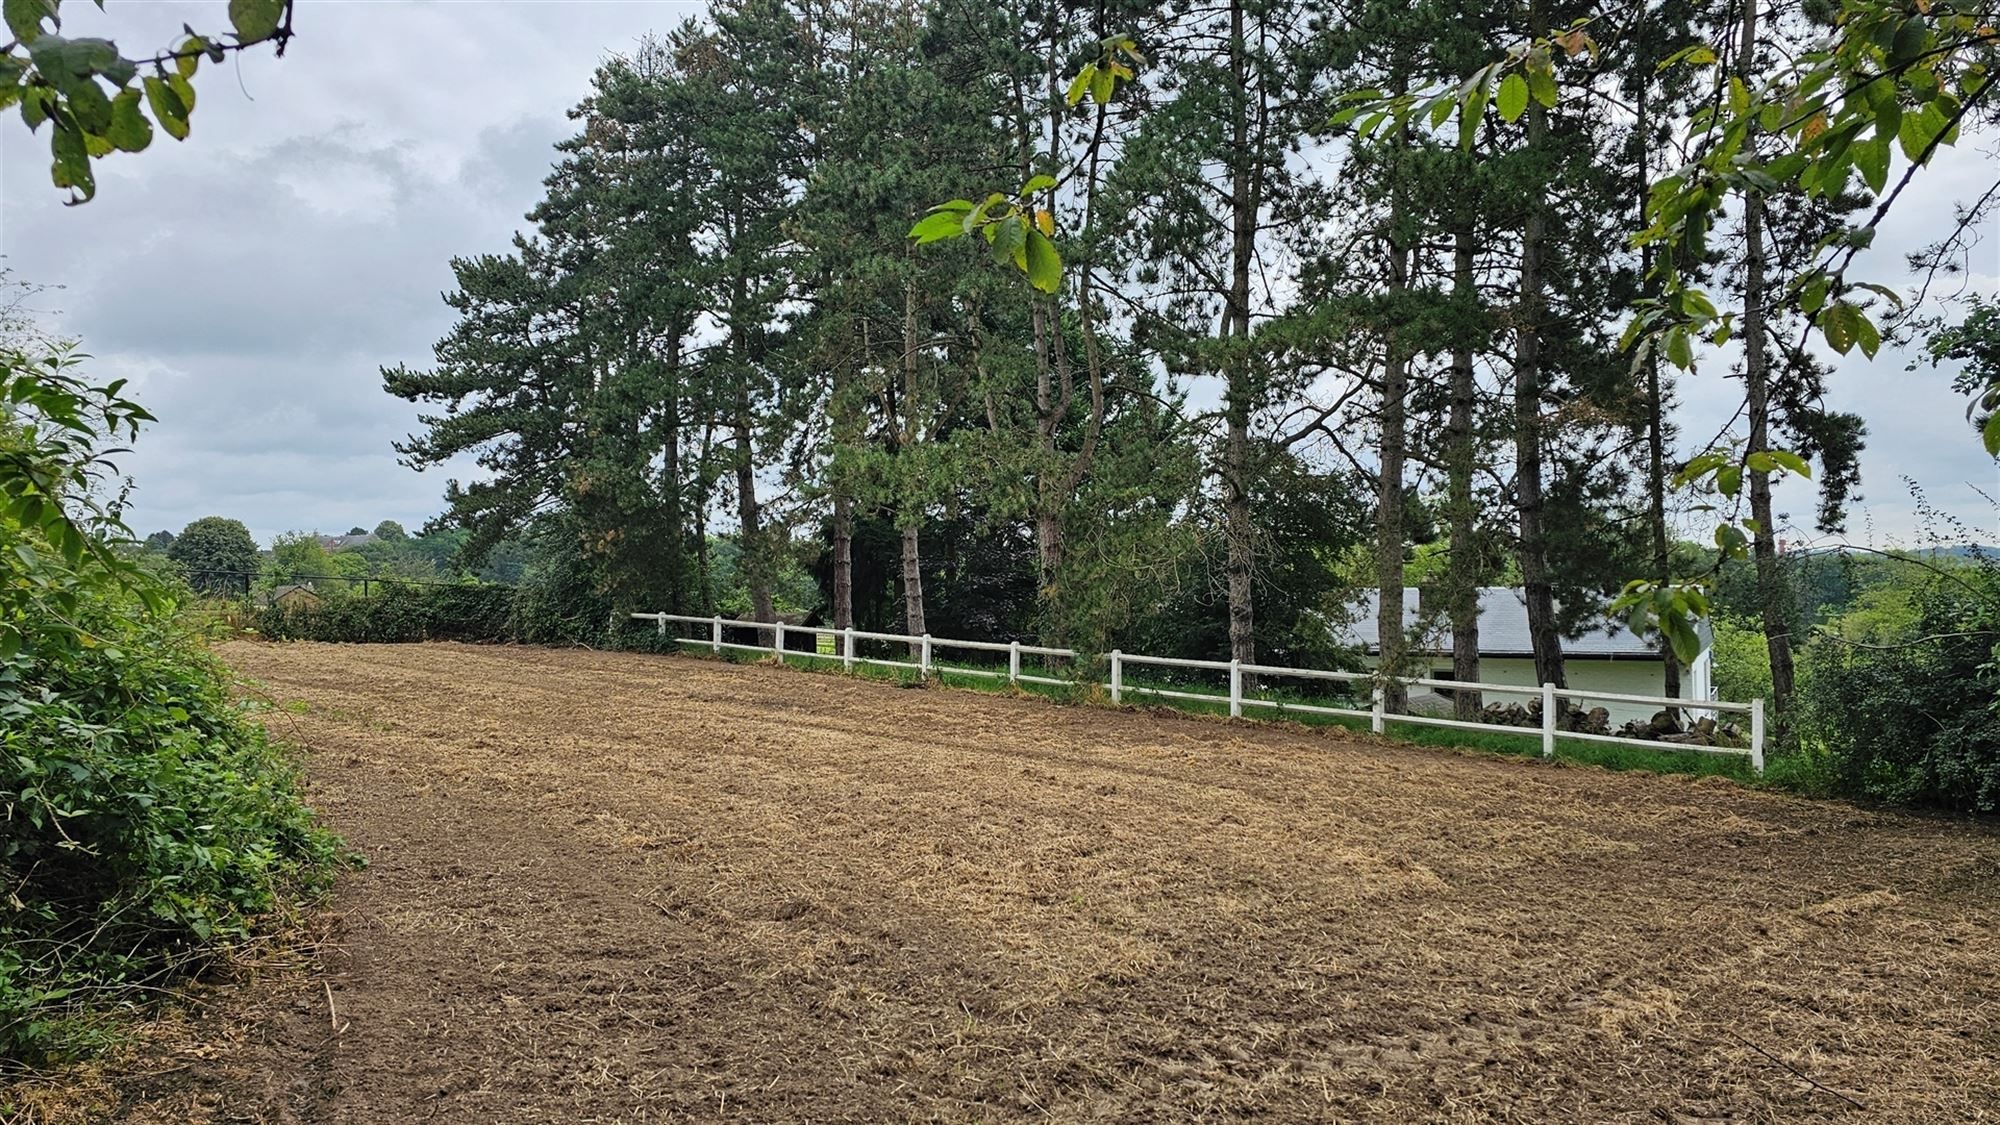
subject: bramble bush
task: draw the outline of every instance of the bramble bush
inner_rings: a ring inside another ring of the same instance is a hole
[[[233,700],[230,676],[178,620],[176,591],[118,553],[129,538],[115,511],[94,498],[112,474],[106,440],[131,435],[148,416],[111,387],[92,388],[70,374],[77,357],[64,351],[33,357],[0,347],[0,1058],[40,1062],[90,1044],[95,1013],[135,1002],[174,974],[255,933],[289,897],[324,887],[338,854],[338,840],[315,825],[292,766]]]
[[[1938,581],[1910,595],[1917,616],[1906,639],[1887,643],[1816,639],[1809,650],[1809,675],[1803,677],[1799,721],[1800,753],[1819,774],[1821,789],[1836,794],[1980,813],[2000,813],[2000,644],[2000,573],[1987,566],[1953,567],[1953,581]]]

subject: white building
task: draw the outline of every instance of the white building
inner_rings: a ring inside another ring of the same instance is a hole
[[[1665,696],[1664,660],[1657,640],[1635,635],[1621,618],[1601,614],[1580,634],[1562,640],[1569,689],[1652,696]],[[1480,682],[1537,686],[1524,599],[1518,587],[1483,587],[1479,592]],[[1431,678],[1451,679],[1451,632],[1442,605],[1423,606],[1417,587],[1404,588],[1404,632],[1414,640],[1412,652],[1429,661]],[[1701,654],[1682,670],[1681,696],[1692,701],[1714,700],[1712,634],[1707,622],[1698,623]],[[1353,605],[1351,621],[1335,631],[1343,643],[1363,652],[1371,663],[1376,659],[1376,595],[1370,591]],[[1605,706],[1613,725],[1649,719],[1660,709],[1650,705],[1581,699],[1579,706]],[[1432,689],[1414,689],[1410,698],[1413,711],[1449,711],[1451,703]],[[1527,703],[1530,697],[1493,694],[1484,701]]]

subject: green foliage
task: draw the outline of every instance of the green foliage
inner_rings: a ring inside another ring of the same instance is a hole
[[[976,233],[986,239],[996,263],[1015,265],[1034,289],[1048,295],[1060,290],[1064,263],[1055,242],[1054,194],[1061,185],[1056,176],[1041,174],[1028,179],[1012,196],[996,192],[980,203],[958,198],[935,206],[910,229],[909,236],[918,246]],[[1087,100],[1093,103],[1100,137],[1107,112],[1119,87],[1137,77],[1133,66],[1146,62],[1136,40],[1122,34],[1101,39],[1097,56],[1080,67],[1066,88],[1063,104],[1073,109]]]
[[[1636,241],[1658,249],[1654,268],[1663,283],[1660,298],[1640,304],[1626,335],[1640,357],[1662,340],[1670,361],[1690,368],[1689,336],[1726,341],[1733,328],[1698,286],[1710,231],[1733,199],[1796,190],[1813,200],[1840,198],[1858,173],[1862,186],[1884,200],[1863,224],[1835,229],[1820,240],[1806,263],[1785,284],[1786,299],[1815,323],[1828,346],[1842,355],[1857,347],[1873,358],[1882,338],[1865,305],[1877,298],[1899,307],[1901,297],[1887,286],[1848,278],[1848,266],[1867,247],[1897,194],[1887,191],[1896,154],[1917,168],[1958,139],[1961,120],[1991,94],[1991,70],[1997,36],[1985,17],[1950,4],[1922,5],[1917,12],[1889,0],[1843,0],[1831,21],[1831,33],[1745,77],[1717,74],[1714,98],[1694,116],[1695,159],[1650,185],[1646,226]],[[1714,65],[1715,51],[1690,49],[1671,62],[1694,66]]]
[[[412,643],[428,641],[455,641],[471,643],[506,643],[521,638],[515,618],[515,593],[511,588],[487,585],[403,585],[390,582],[379,592],[364,596],[327,598],[320,603],[273,604],[258,611],[252,625],[266,639],[362,643]],[[539,640],[556,640],[551,636],[538,636]]]
[[[7,830],[0,834],[0,870],[13,906],[0,914],[0,1057],[34,1059],[66,1053],[77,1044],[87,1010],[139,998],[140,988],[250,934],[289,897],[324,887],[337,847],[299,800],[293,767],[231,698],[231,677],[194,637],[126,592],[96,584],[78,605],[94,643],[37,660],[22,656],[0,663],[0,805],[5,805]]]
[[[1768,650],[1762,630],[1749,618],[1719,614],[1712,619],[1713,641],[1713,675],[1718,697],[1728,701],[1745,702],[1760,697],[1769,700],[1771,693],[1771,674]]]
[[[1940,581],[1914,594],[1914,636],[1889,643],[1815,641],[1802,689],[1799,753],[1812,762],[1833,792],[1889,801],[1985,813],[2000,812],[2000,583],[1990,569],[1960,568],[1957,581]]]
[[[1967,414],[1979,428],[1987,453],[2000,457],[2000,301],[1975,293],[1970,296],[1968,312],[1957,325],[1934,324],[1924,347],[1925,358],[1934,366],[1958,366],[1953,388],[1971,399]]]
[[[120,553],[131,541],[114,514],[95,503],[92,490],[106,470],[104,439],[129,433],[144,414],[110,388],[92,389],[68,373],[75,357],[63,352],[35,360],[11,350],[0,352],[0,536],[0,885],[0,1057],[34,1060],[76,1048],[84,1012],[140,996],[142,989],[223,944],[246,937],[289,893],[319,886],[335,853],[333,839],[313,826],[289,765],[233,702],[228,674],[175,622],[175,601],[158,581]]]
[[[116,151],[137,153],[150,145],[154,121],[175,140],[185,140],[196,100],[192,80],[203,60],[220,64],[229,52],[272,42],[281,56],[291,34],[291,0],[229,0],[230,34],[204,35],[189,31],[177,44],[150,57],[126,57],[110,39],[62,36],[61,0],[5,0],[4,18],[11,39],[0,52],[0,111],[17,104],[23,121],[33,132],[49,125],[52,184],[70,192],[70,204],[86,202],[95,196],[96,184],[92,161]]]
[[[244,589],[244,579],[236,576],[256,573],[260,565],[260,553],[247,528],[239,521],[218,516],[200,517],[189,523],[167,548],[167,557],[178,566],[196,592],[225,595],[239,593]]]

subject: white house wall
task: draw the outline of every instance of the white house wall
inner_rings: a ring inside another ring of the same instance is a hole
[[[1657,696],[1664,694],[1664,668],[1662,662],[1647,660],[1593,660],[1571,659],[1565,666],[1570,689]],[[1532,658],[1481,657],[1479,679],[1484,682],[1535,687],[1539,685]],[[1574,701],[1586,709],[1600,705],[1607,709],[1613,727],[1632,720],[1649,721],[1659,709],[1647,705],[1601,701]],[[1488,693],[1483,702],[1527,704],[1534,696]],[[1448,661],[1432,665],[1431,676],[1441,679],[1452,678]],[[1684,685],[1684,695],[1693,696],[1694,682]],[[1706,668],[1706,652],[1697,666]]]

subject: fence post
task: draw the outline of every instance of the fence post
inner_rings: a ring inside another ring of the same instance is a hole
[[[781,665],[785,659],[785,626],[782,621],[778,621],[774,623],[773,636],[773,650]]]
[[[1371,732],[1380,735],[1385,733],[1386,694],[1382,685],[1378,680],[1371,689]]]
[[[1242,717],[1242,681],[1241,662],[1239,658],[1233,658],[1230,662],[1229,691],[1229,715],[1233,718]]]
[[[1119,650],[1114,648],[1110,654],[1110,685],[1111,699],[1114,704],[1122,702],[1122,654]]]
[[[661,613],[655,616],[658,636],[664,637],[667,633],[667,622],[665,613]]]
[[[1556,714],[1557,700],[1553,683],[1543,683],[1542,688],[1542,756],[1546,759],[1552,759],[1555,753],[1556,739]]]
[[[712,618],[711,646],[712,652],[719,655],[722,650],[722,620],[718,614]]]
[[[1765,712],[1763,697],[1759,696],[1751,700],[1751,750],[1750,759],[1754,772],[1760,775],[1764,772]]]
[[[1009,669],[1008,676],[1010,684],[1018,684],[1020,675],[1021,661],[1020,642],[1016,639],[1009,642]]]
[[[931,653],[932,639],[929,633],[921,635],[920,662],[920,675],[926,679],[930,677],[932,660]]]
[[[851,671],[855,660],[855,640],[853,627],[849,625],[843,631],[843,654],[842,659],[844,671]]]

